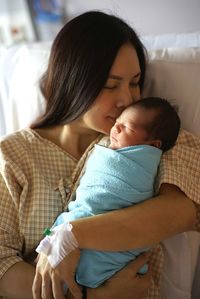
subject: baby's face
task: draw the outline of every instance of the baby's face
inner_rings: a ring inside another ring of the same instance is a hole
[[[148,134],[145,128],[148,123],[152,117],[145,109],[141,109],[130,107],[129,107],[123,111],[121,115],[117,118],[115,125],[111,128],[110,135],[110,139],[111,143],[110,146],[112,149],[116,149],[129,146],[136,145],[146,144],[150,144],[149,140],[148,139]]]

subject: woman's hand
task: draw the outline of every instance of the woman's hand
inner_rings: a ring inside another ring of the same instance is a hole
[[[76,270],[80,255],[80,251],[81,250],[77,249],[72,251],[69,255],[64,258],[55,269],[51,267],[47,259],[46,255],[42,254],[39,255],[39,259],[36,268],[36,274],[34,279],[32,291],[33,291],[33,299],[50,299],[52,298],[57,299],[65,299],[64,288],[64,284],[66,284],[75,298],[80,299],[82,298],[82,293],[80,287],[76,283],[74,279]]]
[[[116,299],[120,298],[127,299],[141,299],[146,297],[151,283],[151,269],[145,275],[138,274],[139,269],[147,262],[150,254],[146,253],[136,258],[137,259],[132,262],[127,265],[124,269],[120,271],[110,279],[106,283],[99,287],[95,289],[87,289],[87,299]]]

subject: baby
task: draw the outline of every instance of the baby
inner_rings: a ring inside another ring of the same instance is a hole
[[[53,227],[80,218],[100,214],[109,211],[124,208],[151,198],[154,194],[154,180],[156,176],[162,152],[169,150],[175,144],[180,128],[180,120],[176,110],[166,99],[153,97],[143,99],[126,108],[117,119],[110,133],[110,144],[109,148],[96,144],[93,152],[87,162],[85,172],[76,191],[76,200],[69,203],[67,212],[62,213],[57,219]],[[81,251],[80,261],[77,269],[76,278],[77,282],[82,285],[93,288],[98,286],[113,275],[140,254],[148,249],[143,247],[142,249],[120,252],[98,251],[85,249]],[[147,264],[140,269],[140,273],[145,273],[147,270]],[[41,252],[41,246],[39,245],[37,251]]]

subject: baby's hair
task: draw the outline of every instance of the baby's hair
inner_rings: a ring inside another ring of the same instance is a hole
[[[133,107],[140,107],[146,109],[152,109],[157,111],[154,118],[153,118],[151,123],[147,125],[146,129],[147,129],[150,134],[150,137],[158,139],[162,141],[161,149],[163,152],[168,150],[173,147],[177,139],[180,130],[180,126],[181,122],[177,112],[178,110],[177,106],[173,105],[166,99],[158,97],[149,97],[140,100],[133,104]]]

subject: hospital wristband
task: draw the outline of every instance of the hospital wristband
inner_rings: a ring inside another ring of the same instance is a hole
[[[55,268],[69,253],[77,248],[78,248],[78,243],[73,233],[72,232],[72,224],[68,222],[62,224],[55,227],[48,231],[48,235],[42,240],[36,249],[37,253],[42,253],[46,255],[49,262],[52,267]]]

